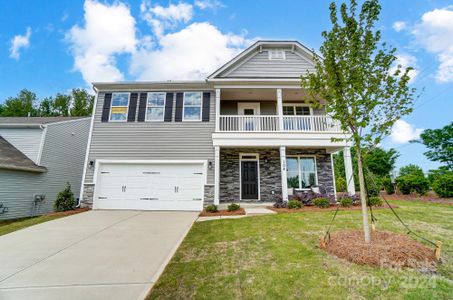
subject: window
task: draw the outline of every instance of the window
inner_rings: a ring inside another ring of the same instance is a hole
[[[287,182],[288,188],[304,189],[308,189],[312,186],[317,185],[316,164],[315,157],[293,156],[287,158]]]
[[[129,93],[113,93],[112,96],[111,106],[110,119],[112,121],[126,121],[127,119],[129,100]]]
[[[165,102],[166,94],[165,92],[151,92],[147,94],[146,122],[147,121],[163,121],[164,119]]]
[[[268,51],[268,56],[269,60],[285,60],[286,58],[285,51],[282,49],[273,49]]]
[[[298,104],[285,104],[283,107],[283,115],[290,115],[288,116],[295,115],[311,115],[311,111],[309,106],[302,105]]]
[[[202,93],[200,92],[185,92],[184,94],[183,107],[183,120],[186,121],[200,121],[201,119],[202,97]]]

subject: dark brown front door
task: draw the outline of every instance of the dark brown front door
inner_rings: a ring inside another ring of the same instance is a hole
[[[258,168],[257,161],[241,161],[241,187],[242,199],[258,199]]]

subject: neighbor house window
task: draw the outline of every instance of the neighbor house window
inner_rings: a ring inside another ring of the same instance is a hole
[[[166,94],[165,92],[151,92],[147,94],[147,98],[146,119],[148,121],[163,121],[164,119],[165,102]]]
[[[113,93],[112,96],[111,105],[110,120],[113,121],[126,121],[127,119],[129,100],[129,93]]]
[[[188,121],[200,121],[201,119],[202,97],[202,93],[200,92],[185,92],[184,94],[183,107],[183,120]]]
[[[317,185],[316,164],[315,157],[293,156],[287,158],[287,182],[288,188],[307,189],[313,186]]]

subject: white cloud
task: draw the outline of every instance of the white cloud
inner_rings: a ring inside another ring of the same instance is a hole
[[[402,21],[397,21],[393,23],[392,27],[395,31],[399,32],[407,28],[407,26],[406,22]]]
[[[131,67],[131,72],[137,76],[141,80],[198,79],[204,78],[220,66],[229,60],[245,47],[250,41],[246,39],[243,35],[225,34],[214,26],[208,23],[193,23],[185,28],[174,33],[169,33],[160,37],[158,41],[159,45],[154,49],[149,49],[143,48],[138,51],[133,56]]]
[[[440,64],[435,78],[440,82],[453,82],[453,7],[448,7],[440,9],[435,9],[424,14],[423,15],[420,22],[416,25],[412,31],[412,33],[416,38],[417,42],[421,45],[428,51],[437,55],[438,60]]]
[[[10,57],[17,60],[20,58],[20,50],[23,48],[28,48],[30,43],[31,32],[31,28],[27,27],[25,35],[16,35],[11,41],[10,53]]]
[[[392,129],[390,137],[393,142],[400,144],[405,144],[412,140],[417,139],[418,139],[420,135],[423,131],[423,129],[417,128],[405,121],[400,119],[396,121]]]
[[[156,35],[160,36],[163,35],[165,30],[170,28],[174,28],[180,23],[187,23],[192,19],[193,15],[193,5],[181,2],[177,4],[171,4],[167,7],[159,6],[161,5],[152,6],[149,1],[142,1],[140,6],[140,10],[142,14],[143,19],[152,27]]]
[[[396,55],[397,59],[395,62],[395,66],[394,66],[390,69],[390,73],[393,74],[397,69],[397,65],[401,65],[403,72],[407,67],[411,67],[414,68],[410,71],[409,71],[408,75],[410,78],[409,83],[415,82],[414,81],[419,72],[417,68],[417,60],[415,56],[409,54],[405,54],[401,53]]]
[[[206,9],[210,9],[215,10],[219,8],[224,7],[223,3],[217,0],[196,0],[194,3],[195,6],[203,10]]]
[[[129,7],[119,1],[111,5],[100,3],[94,0],[86,0],[84,4],[84,23],[83,28],[77,25],[73,26],[66,35],[66,40],[70,43],[73,56],[75,61],[74,68],[82,73],[84,80],[88,83],[95,81],[118,81],[123,80],[124,76],[116,65],[116,54],[133,53],[135,50],[137,41],[135,35],[135,20],[131,15]]]

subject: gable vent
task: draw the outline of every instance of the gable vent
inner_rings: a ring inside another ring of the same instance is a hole
[[[269,60],[284,60],[286,59],[285,50],[281,49],[273,49],[268,51],[268,56]]]

